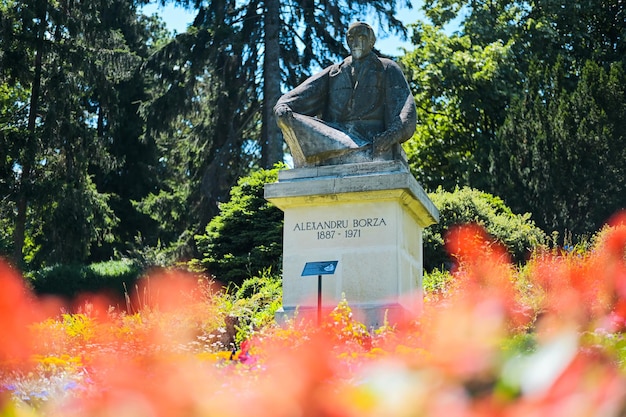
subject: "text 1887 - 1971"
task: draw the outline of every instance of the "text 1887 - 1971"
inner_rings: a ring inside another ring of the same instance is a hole
[[[361,236],[361,229],[349,229],[342,232],[344,233],[334,230],[323,230],[317,232],[317,240],[327,240],[342,237],[347,239],[360,238]]]
[[[387,226],[387,223],[384,218],[373,217],[375,218],[364,218],[348,220],[319,221],[301,222],[295,224],[293,231],[315,231],[317,240],[328,240],[344,238],[349,239],[362,238],[362,229],[367,228]]]

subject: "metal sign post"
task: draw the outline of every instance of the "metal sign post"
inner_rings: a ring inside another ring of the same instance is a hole
[[[322,308],[322,275],[332,275],[335,273],[338,261],[323,261],[319,262],[307,262],[305,265],[301,276],[318,276],[318,289],[317,312],[317,320],[319,326],[321,324]]]

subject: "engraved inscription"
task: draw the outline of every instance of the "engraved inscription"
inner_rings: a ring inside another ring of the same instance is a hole
[[[344,220],[318,221],[312,221],[296,223],[293,230],[296,231],[307,231],[314,230],[312,231],[323,230],[333,230],[338,229],[347,228],[349,224],[349,220]]]
[[[353,218],[318,221],[306,221],[298,222],[293,226],[292,231],[297,232],[306,232],[311,231],[315,232],[314,236],[319,240],[350,239],[358,239],[362,237],[364,229],[384,227],[388,225],[384,217],[369,217],[367,218]]]

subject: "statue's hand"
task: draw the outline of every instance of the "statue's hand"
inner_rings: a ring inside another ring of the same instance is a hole
[[[377,135],[373,137],[373,152],[374,156],[379,155],[385,152],[391,148],[397,141],[396,135],[394,135],[392,131],[387,131]]]
[[[275,109],[275,116],[279,118],[292,117],[293,113],[292,109],[287,105],[283,104],[278,106]]]

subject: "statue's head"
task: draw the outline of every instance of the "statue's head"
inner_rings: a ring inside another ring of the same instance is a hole
[[[346,37],[348,46],[351,52],[353,58],[359,60],[368,55],[373,49],[376,39],[374,31],[369,24],[362,22],[354,22],[348,29]]]

